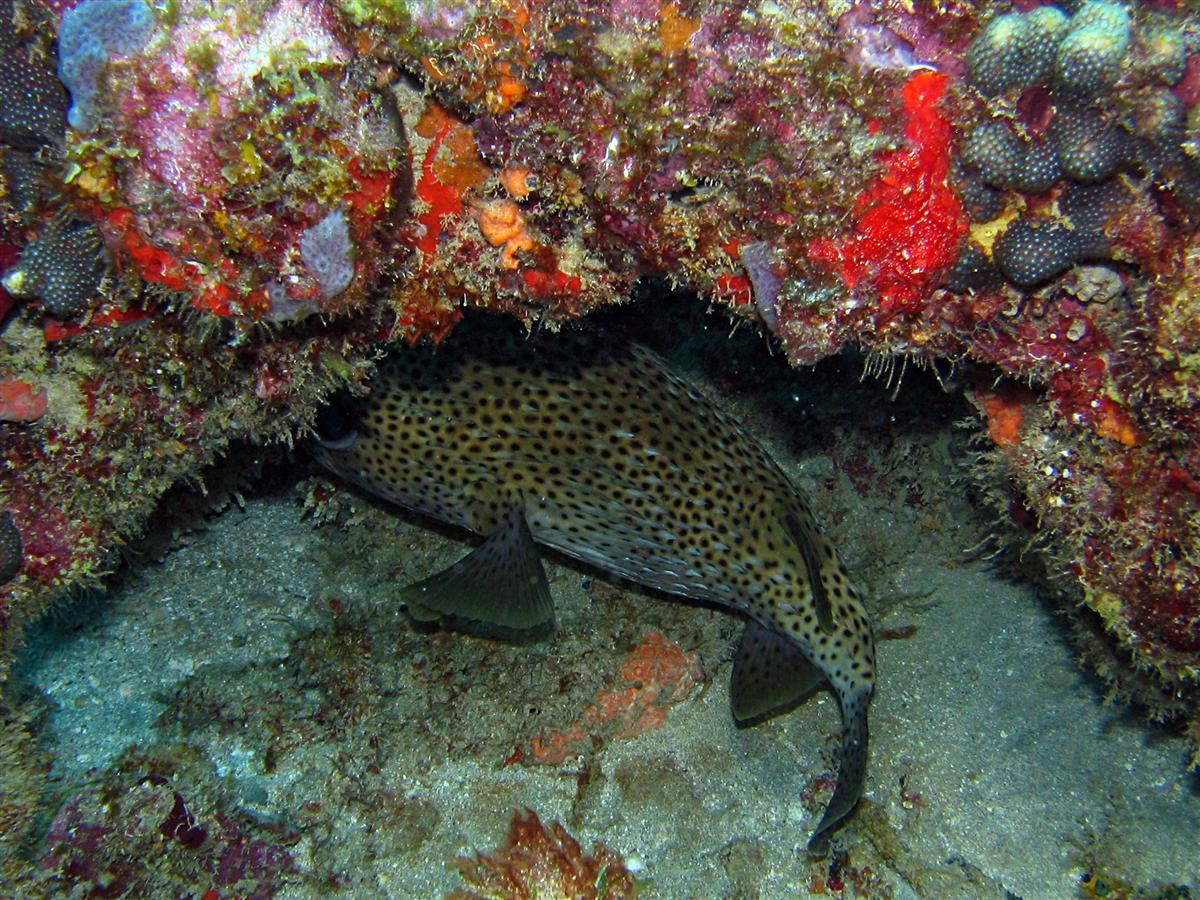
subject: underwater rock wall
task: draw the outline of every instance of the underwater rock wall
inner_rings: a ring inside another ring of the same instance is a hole
[[[0,268],[1,504],[11,519],[20,567],[0,588],[0,672],[28,626],[66,586],[99,580],[172,483],[195,477],[234,440],[289,441],[306,430],[325,395],[364,382],[379,340],[444,340],[467,307],[497,311],[551,327],[627,298],[637,277],[660,274],[770,331],[795,365],[812,363],[848,344],[920,362],[972,360],[971,391],[990,443],[980,470],[1005,526],[1031,543],[1077,618],[1086,653],[1121,693],[1138,697],[1156,716],[1198,720],[1200,690],[1200,302],[1196,299],[1200,22],[1175,2],[1062,4],[776,2],[478,3],[264,0],[234,3],[0,2]]]

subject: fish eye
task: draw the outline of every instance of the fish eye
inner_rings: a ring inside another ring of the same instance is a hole
[[[344,409],[336,405],[330,405],[320,409],[317,413],[314,425],[317,441],[324,447],[328,449],[343,449],[351,445],[357,437],[353,420]]]

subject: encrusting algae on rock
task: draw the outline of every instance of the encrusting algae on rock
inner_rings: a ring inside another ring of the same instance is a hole
[[[503,844],[493,853],[477,853],[472,857],[458,857],[457,869],[472,888],[456,890],[446,895],[446,900],[533,900],[537,898],[569,898],[573,900],[631,900],[638,895],[637,884],[619,855],[601,843],[589,854],[584,854],[580,845],[559,822],[554,822],[548,831],[532,809],[514,814]]]
[[[513,762],[524,759],[541,764],[559,764],[586,751],[594,737],[611,733],[614,737],[629,739],[663,725],[670,707],[688,698],[703,681],[703,672],[695,654],[689,654],[656,632],[649,632],[620,665],[620,680],[611,690],[601,690],[576,720],[561,728],[553,728],[530,741],[528,755],[518,746]]]
[[[820,531],[807,501],[754,439],[654,354],[636,345],[623,346],[574,332],[539,342],[469,323],[438,350],[399,352],[383,362],[368,398],[327,408],[320,417],[318,458],[326,467],[381,497],[485,536],[484,543],[458,563],[400,593],[412,618],[513,637],[543,634],[553,626],[553,606],[535,541],[642,585],[733,609],[749,618],[732,672],[733,714],[740,724],[753,724],[794,706],[827,681],[840,702],[843,726],[837,789],[808,846],[823,853],[832,831],[850,814],[864,789],[868,738],[867,713],[875,682],[874,640],[864,606],[832,544]]]

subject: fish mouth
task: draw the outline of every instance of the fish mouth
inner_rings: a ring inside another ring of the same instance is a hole
[[[315,436],[308,442],[309,457],[318,465],[334,475],[353,480],[351,474],[355,469],[349,461],[352,455],[350,451],[358,436],[356,432],[349,432],[339,438],[330,440]]]
[[[314,439],[320,449],[331,451],[339,451],[347,449],[353,445],[358,438],[358,432],[351,430],[336,438],[327,438],[322,436],[318,433]]]

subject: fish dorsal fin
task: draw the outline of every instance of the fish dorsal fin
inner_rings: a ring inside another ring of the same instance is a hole
[[[788,513],[782,518],[787,531],[800,550],[804,561],[818,624],[825,633],[832,634],[836,632],[831,604],[824,585],[818,553],[811,536],[794,514]]]
[[[504,516],[480,546],[445,570],[404,589],[400,597],[408,606],[410,615],[419,622],[431,622],[445,618],[469,631],[476,631],[480,625],[491,626],[502,636],[523,636],[532,631],[549,631],[553,625],[553,608],[547,580],[535,543],[522,511],[514,506]]]
[[[736,655],[731,682],[732,711],[738,726],[753,725],[797,705],[825,679],[823,673],[811,663],[800,648],[785,636],[771,630],[752,620],[747,623]]]

